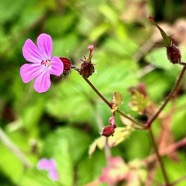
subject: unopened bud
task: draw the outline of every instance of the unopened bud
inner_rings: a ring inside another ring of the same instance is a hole
[[[62,62],[64,66],[64,72],[62,73],[67,74],[70,72],[71,68],[71,63],[70,59],[69,59],[65,57],[60,57],[60,59]]]
[[[172,44],[173,45],[168,46],[167,49],[167,55],[170,62],[174,64],[182,62],[181,61],[181,55],[179,50],[176,46]]]
[[[101,132],[101,136],[102,135],[106,137],[108,137],[114,134],[115,130],[115,128],[111,125],[104,127]]]

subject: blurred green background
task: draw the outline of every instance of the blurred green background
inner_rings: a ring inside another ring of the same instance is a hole
[[[96,150],[90,159],[88,155],[88,149],[92,142],[100,136],[100,127],[108,124],[108,119],[111,115],[109,108],[105,105],[84,81],[80,75],[73,71],[69,75],[53,81],[52,86],[48,92],[41,94],[34,91],[32,83],[24,84],[21,79],[19,73],[20,66],[26,62],[22,55],[22,48],[26,39],[30,38],[35,42],[40,33],[50,34],[53,40],[53,55],[61,56],[70,58],[75,66],[80,67],[81,59],[88,54],[88,44],[94,44],[93,62],[97,72],[89,79],[110,102],[114,91],[119,91],[123,96],[123,103],[120,109],[136,117],[138,112],[131,111],[128,103],[131,97],[128,88],[141,82],[145,83],[149,97],[158,105],[171,89],[180,70],[179,66],[174,66],[167,61],[165,50],[162,46],[159,32],[149,23],[148,16],[152,15],[157,22],[164,22],[165,30],[172,34],[182,50],[183,61],[186,50],[186,22],[185,18],[186,5],[184,1],[171,1],[117,0],[28,0],[1,0],[0,5],[0,123],[0,186],[48,186],[59,185],[63,186],[84,185],[98,178],[106,162],[104,151]],[[123,157],[127,162],[136,158],[143,159],[151,153],[151,145],[147,132],[135,131],[124,142],[111,149],[112,155]],[[186,83],[183,81],[181,88],[174,103],[175,109],[169,124],[172,135],[175,141],[182,139],[186,133],[185,123],[186,117],[185,109],[186,105],[185,87]],[[186,168],[186,148],[182,147],[178,152],[178,162],[168,158],[164,159],[171,181],[175,180],[184,175]],[[48,178],[46,173],[35,168],[37,163],[42,157],[51,158],[56,160],[60,178],[59,182],[53,182]],[[158,134],[160,127],[157,122],[153,130]],[[172,106],[166,107],[166,113],[170,113]],[[124,126],[121,122],[118,116],[118,126]],[[156,178],[162,180],[161,176],[157,173]],[[181,19],[181,28],[177,26]],[[184,185],[181,181],[179,186]]]

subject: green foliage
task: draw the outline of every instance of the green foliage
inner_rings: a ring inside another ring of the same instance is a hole
[[[150,34],[148,27],[152,26],[146,18],[144,24],[141,20],[129,22],[124,18],[123,14],[128,11],[138,16],[140,12],[131,11],[129,4],[122,0],[114,1],[98,0],[92,1],[72,0],[66,1],[44,0],[18,0],[14,2],[10,0],[1,0],[0,11],[0,59],[1,63],[0,74],[0,126],[10,143],[0,136],[0,186],[70,186],[74,185],[81,186],[98,179],[107,163],[104,150],[105,137],[100,137],[100,126],[109,125],[108,120],[112,115],[110,109],[98,96],[76,71],[72,70],[70,74],[53,81],[50,90],[43,94],[39,94],[33,90],[33,81],[27,84],[22,83],[19,72],[20,66],[26,62],[22,55],[22,47],[26,39],[30,38],[35,42],[39,33],[49,33],[53,39],[53,55],[70,58],[75,66],[80,67],[82,58],[88,54],[87,46],[94,43],[94,48],[92,62],[95,66],[96,71],[89,79],[100,92],[111,102],[114,91],[122,95],[123,101],[119,108],[125,113],[134,117],[138,114],[132,111],[130,103],[131,97],[128,90],[131,86],[136,86],[140,82],[144,82],[148,96],[158,106],[171,89],[181,68],[170,63],[167,58],[165,48],[154,48],[145,54],[138,62],[134,56]],[[111,154],[122,157],[126,163],[136,161],[137,158],[141,162],[152,153],[151,143],[147,132],[130,130],[120,121],[120,117],[116,113],[116,122],[118,126],[114,135],[109,138],[112,147]],[[185,137],[185,90],[185,80],[184,80],[174,102],[167,107],[161,117],[171,113],[170,129],[173,137],[176,141]],[[184,170],[185,160],[183,149],[179,149],[178,154],[180,163],[164,158],[165,163],[170,179],[174,181],[185,174]],[[37,163],[42,157],[55,159],[60,179],[56,182],[50,180],[46,171],[37,170]],[[134,100],[141,109],[148,105],[147,100],[137,94]],[[154,67],[153,71],[139,77],[140,72],[144,71],[147,66]],[[158,134],[161,128],[156,121],[154,129]],[[159,169],[155,179],[163,181]],[[24,160],[30,162],[31,166],[26,168]],[[90,159],[88,152],[90,145],[92,148]],[[182,48],[183,52],[182,58],[185,58],[185,48]],[[181,182],[175,186],[183,186],[185,182]],[[10,144],[18,147],[16,151]],[[152,9],[151,5],[147,4],[147,8]],[[148,172],[145,168],[144,175]],[[135,1],[133,8],[137,5]],[[19,152],[23,153],[21,157]]]
[[[101,152],[96,152],[91,158],[87,157],[79,164],[78,168],[78,172],[77,177],[78,185],[84,185],[89,182],[96,179],[101,173],[102,169],[106,164],[104,155],[103,151]],[[88,171],[89,170],[91,171]]]

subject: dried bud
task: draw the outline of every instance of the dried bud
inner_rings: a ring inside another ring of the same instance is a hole
[[[82,62],[84,63],[81,64],[81,66],[79,73],[84,77],[87,78],[93,74],[94,72],[94,66],[91,62],[87,62],[86,60]]]
[[[115,128],[111,125],[104,127],[101,132],[101,136],[102,135],[106,137],[108,137],[114,134],[115,130]]]
[[[64,66],[64,72],[62,73],[67,74],[70,72],[71,68],[71,63],[70,59],[69,59],[65,57],[60,57],[60,59],[62,62]]]
[[[181,61],[181,55],[179,50],[175,45],[171,44],[171,45],[167,47],[167,56],[170,62],[174,64],[182,62]]]

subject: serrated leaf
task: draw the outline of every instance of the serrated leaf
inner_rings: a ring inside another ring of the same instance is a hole
[[[112,104],[111,102],[112,106],[111,111],[112,113],[116,111],[122,102],[122,96],[119,92],[115,92],[113,95],[112,100]]]
[[[148,97],[145,97],[143,94],[136,90],[133,90],[133,92],[130,103],[129,103],[132,110],[136,111],[140,114],[143,114],[144,112],[150,104],[151,103]]]
[[[111,147],[116,146],[120,143],[124,141],[130,134],[132,131],[133,130],[129,127],[117,127],[115,130],[115,131],[114,135],[109,137],[108,140],[108,145]],[[96,148],[96,147],[100,149],[101,151],[104,147],[106,142],[106,138],[103,136],[100,137],[93,142],[90,146],[89,151],[89,156],[90,156],[95,152]]]

